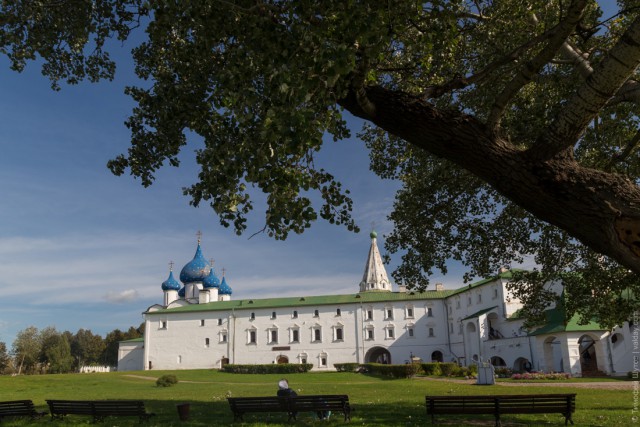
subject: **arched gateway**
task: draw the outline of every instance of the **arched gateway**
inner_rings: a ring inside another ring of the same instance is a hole
[[[391,358],[390,352],[385,348],[381,347],[373,347],[366,352],[365,359],[365,363],[379,363],[388,364],[392,363]]]

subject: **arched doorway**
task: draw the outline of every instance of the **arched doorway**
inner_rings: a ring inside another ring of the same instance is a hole
[[[579,347],[581,370],[582,376],[586,376],[596,374],[598,371],[598,366],[596,352],[596,342],[593,338],[588,335],[583,335],[578,341]]]
[[[546,339],[543,344],[543,348],[544,360],[545,365],[544,370],[547,371],[563,372],[563,362],[561,345],[561,341],[555,336],[551,336]]]
[[[276,359],[276,363],[279,364],[284,364],[289,363],[289,361],[288,357],[283,355],[279,355]]]
[[[365,359],[365,363],[376,363],[391,364],[391,356],[389,352],[386,348],[380,347],[373,347],[366,352]]]
[[[505,362],[501,357],[497,356],[493,356],[490,360],[491,364],[495,367],[505,368],[506,367],[506,363]]]
[[[431,355],[431,361],[433,362],[437,362],[442,363],[443,361],[443,356],[442,352],[438,351],[434,351]]]
[[[531,363],[528,359],[521,357],[517,359],[516,359],[513,366],[513,370],[516,372],[530,372],[532,369],[532,365]]]

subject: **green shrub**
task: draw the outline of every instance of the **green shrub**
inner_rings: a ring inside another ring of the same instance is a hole
[[[441,375],[446,377],[454,375],[455,372],[459,370],[459,366],[455,363],[451,362],[446,362],[448,363],[442,363],[440,364],[440,368],[442,373]]]
[[[357,372],[360,368],[361,365],[357,363],[336,363],[338,364],[334,364],[334,366],[337,372]]]
[[[410,378],[421,372],[421,368],[420,364],[404,364],[394,365],[386,364],[369,363],[362,365],[364,371],[368,373],[396,378]]]
[[[434,362],[432,363],[422,363],[421,366],[422,370],[424,371],[425,375],[434,376],[438,376],[442,375],[442,371],[440,368],[440,363]]]
[[[278,374],[301,373],[308,372],[313,366],[313,364],[227,364],[220,370],[229,373],[252,374]]]
[[[174,375],[163,375],[157,379],[156,384],[159,387],[169,387],[177,383],[178,381],[177,377]]]
[[[478,366],[475,364],[470,364],[468,368],[470,374],[476,376],[478,372]]]

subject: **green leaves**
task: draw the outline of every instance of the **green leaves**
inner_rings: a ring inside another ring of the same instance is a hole
[[[198,181],[183,190],[194,206],[207,202],[225,225],[244,233],[257,196],[265,193],[264,233],[283,240],[290,232],[301,233],[319,218],[355,230],[350,194],[329,172],[315,166],[314,157],[326,139],[342,139],[349,135],[340,105],[382,126],[366,128],[361,136],[371,149],[371,168],[382,177],[403,181],[391,218],[397,227],[387,238],[388,250],[401,254],[403,261],[393,277],[423,289],[435,270],[446,272],[448,258],[458,260],[468,267],[467,279],[494,274],[498,267],[529,260],[535,267],[531,275],[518,280],[518,293],[532,318],[541,316],[536,309],[555,297],[543,283],[572,271],[585,280],[571,282],[571,299],[583,302],[588,294],[598,295],[582,305],[566,302],[568,313],[595,314],[605,323],[619,322],[637,300],[639,286],[619,265],[590,251],[568,235],[575,236],[629,264],[616,240],[598,247],[602,235],[576,232],[574,221],[602,213],[638,218],[637,203],[619,176],[639,182],[637,74],[597,114],[583,107],[577,120],[564,120],[554,129],[567,148],[559,159],[589,187],[604,193],[614,182],[617,196],[584,204],[559,219],[553,213],[569,207],[567,197],[582,198],[577,178],[549,167],[550,159],[536,160],[527,154],[542,143],[559,116],[570,117],[573,96],[595,70],[638,16],[637,1],[620,1],[621,13],[604,22],[597,2],[589,1],[369,1],[220,1],[192,0],[176,2],[125,0],[39,2],[5,0],[0,11],[0,53],[8,55],[13,69],[21,71],[29,60],[42,60],[42,69],[56,90],[60,81],[112,79],[116,67],[106,48],[108,39],[126,40],[135,27],[145,28],[146,38],[132,51],[141,86],[126,89],[137,104],[126,124],[133,134],[130,149],[107,164],[114,174],[130,173],[146,186],[153,184],[156,171],[164,165],[179,166],[179,156],[188,139],[197,142],[196,160],[200,166]],[[622,287],[610,283],[621,283],[632,291],[611,316],[602,308],[622,297]],[[590,222],[594,231],[615,237],[603,219]],[[508,185],[522,169],[522,190]],[[477,159],[486,160],[492,173],[483,173]],[[543,208],[531,202],[543,197],[551,203]],[[579,123],[579,129],[559,129],[563,123]],[[606,284],[607,292],[596,292],[598,280]],[[567,233],[536,218],[562,226]],[[624,51],[633,57],[633,45]],[[387,97],[368,99],[377,93]]]

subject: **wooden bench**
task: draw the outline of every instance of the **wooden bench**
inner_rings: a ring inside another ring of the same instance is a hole
[[[4,401],[0,402],[0,421],[6,417],[28,417],[32,419],[40,418],[46,414],[46,412],[41,412],[36,410],[34,405],[31,400],[17,400],[13,401]]]
[[[350,420],[351,416],[351,411],[348,395],[304,395],[302,396],[289,397],[289,410],[293,415],[294,421],[298,412],[325,412],[329,411],[334,412],[340,412],[343,414],[345,422]]]
[[[234,421],[243,421],[243,417],[245,413],[253,413],[264,412],[268,413],[285,412],[289,413],[289,406],[288,399],[291,397],[265,396],[263,397],[247,397],[227,398],[230,408],[234,415]],[[293,416],[290,414],[289,419]]]
[[[565,426],[569,421],[573,425],[572,415],[575,411],[575,400],[576,394],[540,394],[538,395],[505,395],[483,396],[426,396],[426,405],[427,415],[431,415],[431,422],[435,425],[435,416],[449,414],[487,414],[495,416],[495,427],[501,426],[500,414],[524,414],[557,413],[562,414],[565,418]]]
[[[345,421],[350,420],[351,414],[351,410],[347,395],[309,395],[307,396],[295,396],[279,397],[275,396],[227,398],[230,408],[234,415],[234,421],[243,421],[244,414],[261,412],[272,413],[282,412],[288,414],[289,420],[296,420],[296,417],[299,412],[311,412],[330,411],[341,412],[344,416]]]
[[[123,400],[110,400],[90,401],[68,400],[47,400],[52,418],[62,419],[67,415],[84,415],[91,416],[94,422],[102,421],[106,416],[138,416],[141,423],[156,414],[146,412],[143,401]]]

